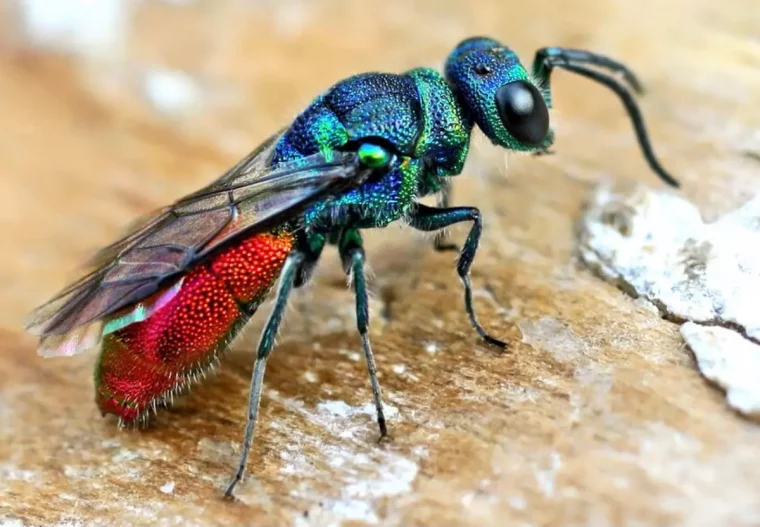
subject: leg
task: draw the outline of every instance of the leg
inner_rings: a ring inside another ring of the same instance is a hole
[[[434,249],[439,252],[450,251],[455,251],[460,250],[458,246],[452,242],[448,241],[449,237],[445,230],[436,234],[434,242]],[[440,197],[438,204],[439,208],[447,209],[450,207],[451,185],[446,185],[442,187]]]
[[[314,234],[307,237],[301,232],[296,246],[298,250],[302,254],[304,258],[301,264],[299,265],[294,283],[294,288],[300,288],[310,281],[312,275],[320,258],[327,239],[324,235]]]
[[[472,221],[473,225],[461,251],[457,266],[457,272],[464,285],[465,291],[464,299],[466,311],[473,327],[484,340],[488,343],[502,348],[506,348],[506,343],[489,335],[478,322],[474,312],[472,296],[472,288],[469,276],[469,272],[478,247],[482,231],[482,220],[479,209],[472,207],[457,207],[444,209],[430,207],[417,203],[417,207],[408,219],[409,224],[416,229],[423,231],[435,231],[465,221]]]
[[[376,409],[377,422],[380,430],[380,439],[387,437],[387,430],[376,367],[368,333],[369,316],[368,303],[368,297],[364,270],[365,256],[360,233],[353,229],[348,229],[342,233],[339,245],[339,250],[343,264],[344,271],[352,276],[356,300],[356,312],[357,326],[361,339],[365,356],[372,389],[374,402]]]
[[[554,67],[559,67],[594,80],[608,87],[620,97],[633,124],[639,145],[647,162],[652,170],[664,181],[671,186],[678,187],[679,183],[665,170],[655,156],[640,110],[632,95],[620,82],[613,77],[589,68],[589,65],[610,71],[614,74],[620,74],[635,92],[640,93],[644,90],[637,77],[624,65],[606,57],[581,50],[552,47],[537,50],[533,67],[533,74],[542,84],[545,91],[548,104],[551,108],[550,76]]]
[[[288,257],[281,272],[274,307],[270,315],[260,340],[254,365],[249,395],[248,416],[245,432],[241,457],[237,470],[225,493],[226,497],[231,498],[236,486],[242,479],[245,472],[252,442],[254,435],[267,358],[273,347],[276,335],[283,317],[288,298],[300,266],[304,259],[304,255],[298,251],[293,251]]]

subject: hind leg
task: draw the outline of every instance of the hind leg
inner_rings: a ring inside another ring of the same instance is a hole
[[[253,371],[249,395],[248,414],[241,457],[236,472],[225,493],[225,497],[232,497],[236,486],[242,479],[245,473],[252,442],[253,442],[267,359],[272,350],[284,313],[290,293],[298,274],[299,269],[304,261],[304,254],[294,249],[289,255],[282,269],[277,289],[275,304],[260,339]]]

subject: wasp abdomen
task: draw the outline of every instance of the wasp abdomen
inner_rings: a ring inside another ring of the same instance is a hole
[[[249,238],[221,253],[212,260],[196,267],[185,276],[181,288],[170,301],[146,320],[131,324],[105,336],[96,375],[96,399],[101,412],[116,414],[123,422],[132,423],[147,417],[147,411],[159,403],[164,403],[174,394],[181,391],[217,360],[218,356],[262,301],[278,276],[285,260],[293,245],[292,234],[284,233],[262,233]]]

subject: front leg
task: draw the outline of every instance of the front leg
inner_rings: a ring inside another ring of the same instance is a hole
[[[288,257],[280,273],[280,278],[277,286],[275,303],[260,338],[252,374],[248,406],[248,416],[239,463],[233,479],[229,484],[225,492],[226,498],[232,498],[235,488],[244,476],[254,436],[260,402],[267,359],[273,348],[284,314],[290,294],[305,258],[304,254],[297,250],[293,250]]]
[[[413,228],[427,232],[439,230],[461,222],[472,221],[473,225],[461,250],[457,265],[457,272],[464,285],[465,291],[464,297],[465,309],[473,327],[482,338],[488,343],[506,349],[506,343],[489,335],[477,320],[474,312],[472,294],[472,288],[469,273],[472,264],[479,244],[482,231],[482,219],[479,209],[472,207],[436,208],[417,204],[416,208],[408,218],[408,222]]]

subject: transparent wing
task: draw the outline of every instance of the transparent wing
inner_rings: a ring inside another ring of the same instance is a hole
[[[179,200],[174,206],[195,196],[214,189],[223,190],[225,184],[232,185],[239,179],[241,183],[246,179],[252,181],[264,175],[267,171],[272,169],[267,166],[271,158],[274,147],[281,136],[282,131],[270,137],[235,165],[229,169],[214,182],[198,191]],[[95,268],[110,262],[136,239],[145,232],[149,231],[174,207],[170,206],[158,210],[138,219],[127,228],[126,233],[123,237],[110,245],[100,250],[87,262],[88,266]]]
[[[133,232],[97,253],[90,263],[97,267],[92,272],[64,290],[32,313],[27,324],[27,330],[44,338],[67,334],[114,313],[125,307],[148,298],[213,251],[245,235],[251,235],[293,218],[307,206],[320,198],[360,184],[370,173],[360,165],[355,153],[336,153],[326,156],[319,154],[270,167],[269,162],[277,136],[273,137],[210,185],[159,211],[146,220]]]

